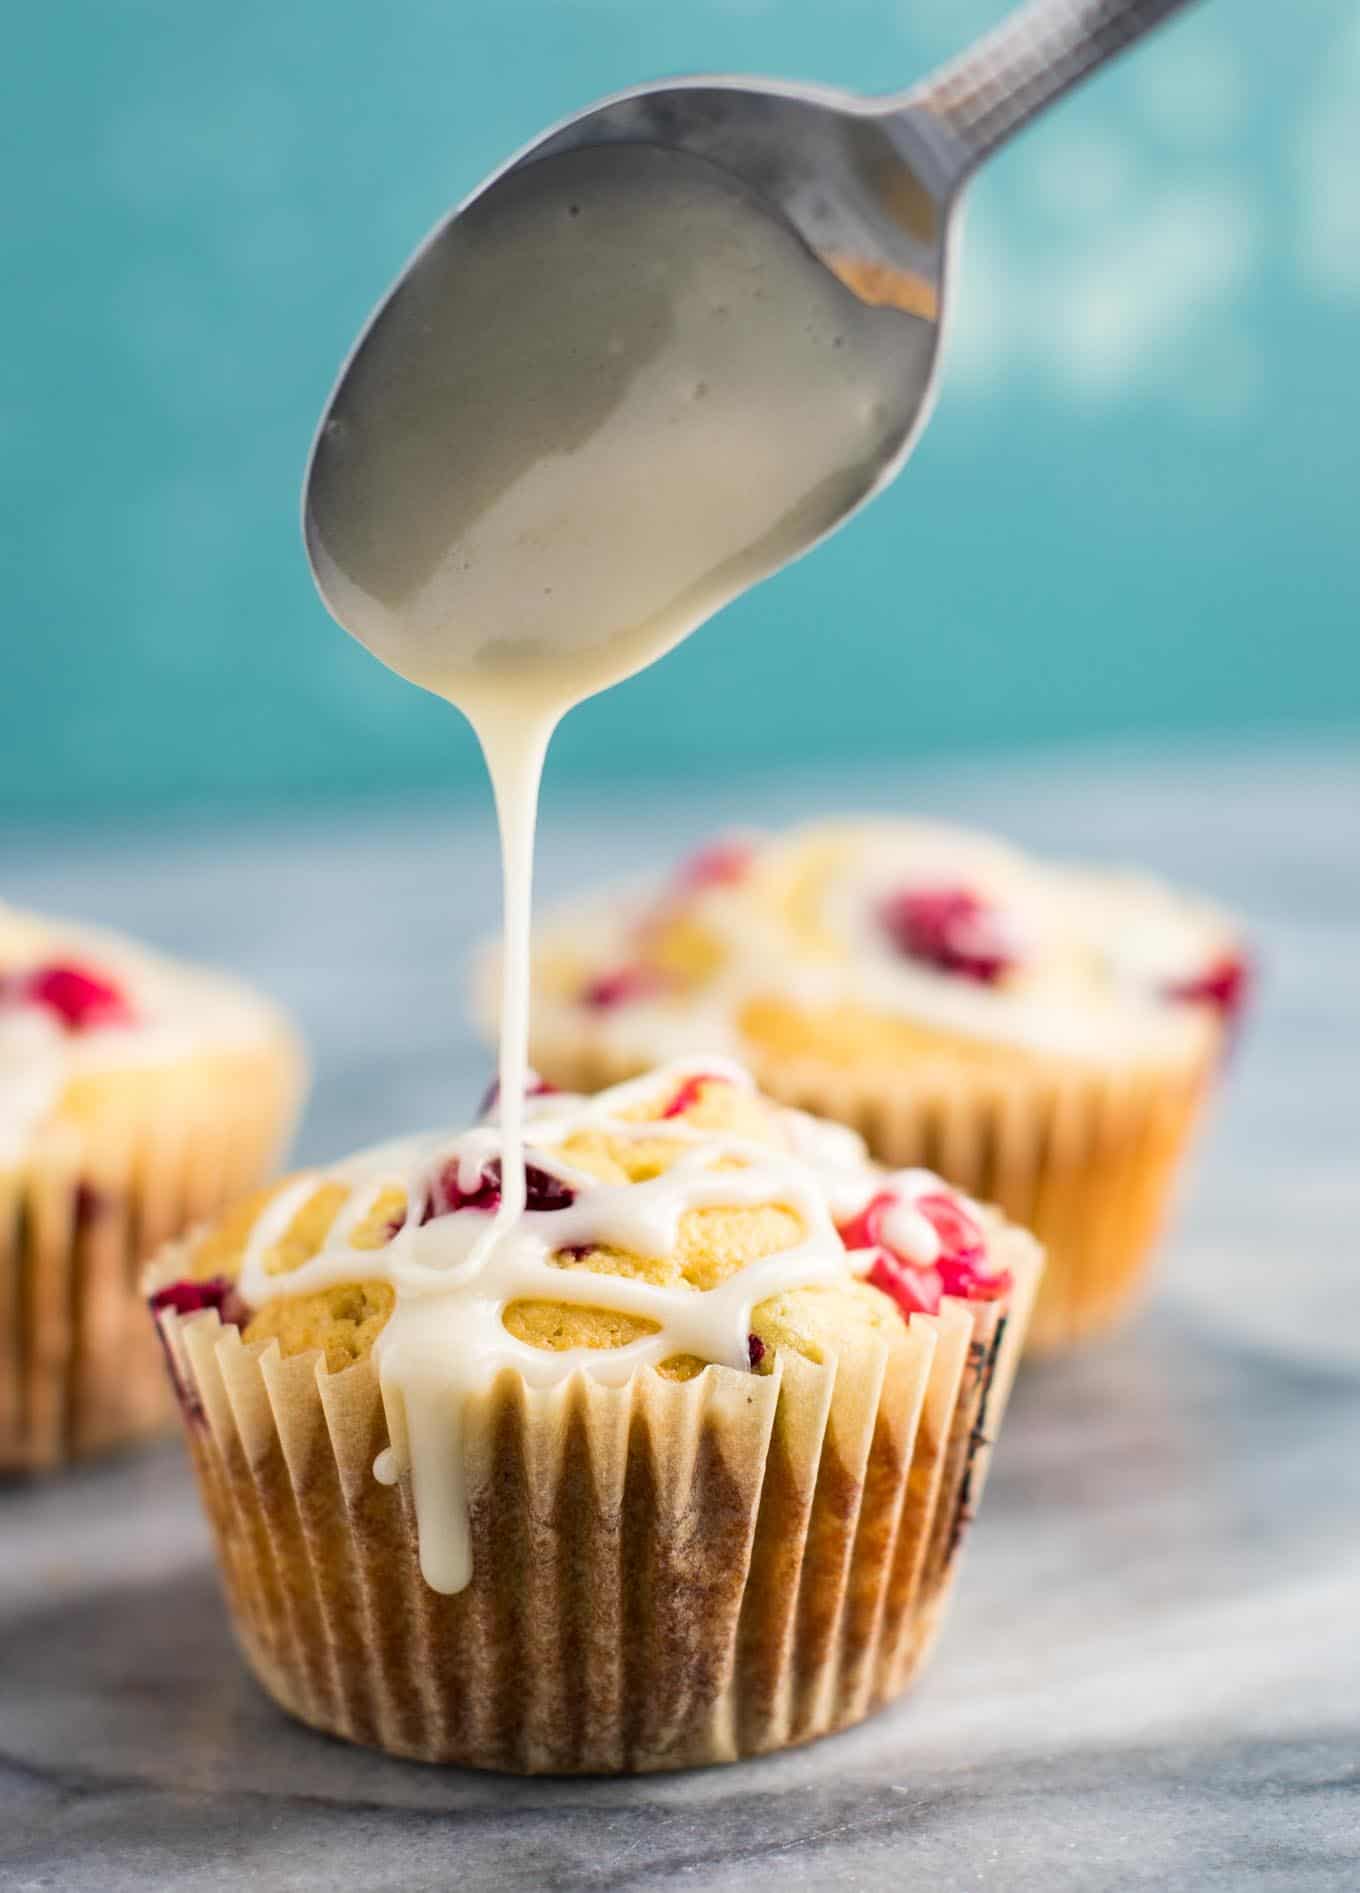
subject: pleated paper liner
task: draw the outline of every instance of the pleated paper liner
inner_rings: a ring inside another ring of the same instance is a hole
[[[995,1256],[1016,1278],[1008,1304],[947,1303],[938,1318],[913,1317],[906,1345],[844,1372],[780,1352],[769,1376],[714,1368],[678,1384],[647,1370],[615,1390],[579,1373],[555,1389],[532,1390],[510,1370],[468,1405],[466,1441],[474,1576],[465,1592],[446,1597],[423,1582],[408,1483],[380,1485],[371,1468],[388,1441],[376,1371],[368,1360],[331,1375],[318,1353],[283,1358],[276,1343],[248,1345],[213,1312],[159,1317],[237,1636],[249,1666],[282,1708],[323,1731],[411,1758],[528,1773],[620,1773],[710,1764],[806,1741],[857,1721],[901,1692],[931,1644],[1009,1390],[1041,1266],[1038,1249],[1021,1231],[997,1231]],[[180,1276],[188,1249],[179,1246],[152,1265],[149,1288]]]
[[[968,1194],[999,1206],[1011,1220],[1033,1231],[1047,1253],[1046,1269],[1027,1342],[1032,1355],[1061,1350],[1107,1328],[1125,1314],[1143,1286],[1185,1154],[1216,1068],[1217,1051],[1207,1039],[1201,1056],[1183,1065],[1107,1071],[1036,1060],[1033,1073],[990,1071],[973,1060],[925,1059],[899,1072],[848,1072],[815,1060],[765,1059],[752,1049],[744,1057],[761,1091],[779,1101],[846,1124],[862,1133],[874,1158],[892,1167],[927,1166]],[[563,1089],[592,1092],[637,1074],[646,1063],[596,1041],[592,1034],[565,1030],[535,1035],[532,1057],[541,1076]]]
[[[301,1093],[302,1061],[290,1042],[263,1049],[193,1058],[171,1067],[134,1069],[84,1080],[62,1111],[38,1131],[19,1168],[0,1172],[0,1473],[38,1470],[135,1440],[166,1426],[170,1415],[163,1367],[148,1327],[138,1280],[141,1266],[164,1242],[222,1208],[270,1173],[292,1128]]]

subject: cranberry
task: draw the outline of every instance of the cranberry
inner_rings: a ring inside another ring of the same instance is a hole
[[[891,1190],[877,1193],[857,1216],[838,1231],[848,1249],[876,1248],[877,1253],[866,1279],[892,1297],[905,1313],[937,1313],[944,1295],[969,1300],[999,1299],[1011,1290],[1009,1272],[988,1273],[985,1268],[986,1246],[982,1230],[955,1197],[945,1192],[932,1192],[915,1199],[912,1205],[931,1224],[940,1242],[940,1254],[932,1264],[922,1266],[895,1252],[884,1239],[883,1226],[887,1212],[901,1199]]]
[[[581,1004],[592,1010],[604,1011],[658,995],[666,989],[669,983],[665,976],[657,969],[635,964],[617,968],[593,978],[584,986],[578,996]]]
[[[531,1069],[526,1075],[524,1095],[526,1099],[556,1094],[559,1088],[542,1078]],[[482,1098],[478,1108],[478,1119],[486,1119],[496,1110],[500,1096],[500,1078],[493,1078]]]
[[[941,1191],[928,1193],[913,1200],[910,1206],[924,1216],[934,1230],[940,1244],[940,1260],[955,1262],[975,1262],[985,1255],[985,1243],[982,1231],[954,1196]],[[875,1194],[858,1215],[840,1228],[839,1232],[847,1249],[892,1248],[882,1232],[886,1213],[902,1200],[892,1189]],[[909,1266],[916,1266],[910,1257],[896,1257]]]
[[[0,997],[45,1008],[57,1015],[68,1031],[75,1032],[133,1022],[134,1013],[118,985],[77,966],[52,962],[0,985]]]
[[[705,1086],[712,1083],[721,1083],[726,1081],[712,1074],[698,1074],[684,1081],[659,1117],[664,1120],[683,1116],[699,1099]]]
[[[858,1215],[838,1229],[846,1250],[859,1250],[880,1246],[880,1233],[883,1216],[898,1200],[892,1191],[884,1191],[875,1195]]]
[[[568,1208],[575,1202],[575,1192],[560,1179],[534,1165],[527,1165],[526,1170],[526,1209],[537,1212],[554,1212]],[[498,1185],[500,1177],[500,1165],[498,1161],[492,1163]]]
[[[970,1301],[998,1300],[1009,1293],[1012,1286],[1012,1278],[1009,1271],[989,1273],[980,1268],[976,1260],[944,1257],[937,1263],[936,1268],[944,1295]]]
[[[243,1325],[248,1316],[234,1283],[221,1276],[201,1281],[182,1279],[154,1292],[149,1298],[149,1306],[154,1314],[170,1308],[181,1317],[208,1309],[216,1309],[224,1321]]]
[[[748,1335],[748,1354],[750,1366],[753,1372],[757,1369],[765,1358],[766,1346],[760,1336],[751,1331]]]
[[[966,888],[907,889],[886,899],[879,908],[879,921],[901,954],[947,972],[987,984],[996,983],[1016,962],[1001,923],[999,911]]]
[[[455,1157],[442,1167],[433,1184],[421,1219],[422,1225],[441,1216],[469,1209],[493,1214],[499,1207],[502,1197],[500,1164],[495,1159],[482,1168],[472,1189],[465,1191],[460,1182],[461,1163]]]
[[[941,1253],[937,1266],[947,1263],[974,1263],[985,1256],[985,1241],[981,1229],[954,1197],[938,1191],[916,1198],[914,1206],[930,1223],[940,1241]]]
[[[938,1312],[943,1292],[940,1276],[934,1268],[920,1268],[904,1264],[887,1251],[880,1249],[866,1279],[897,1302],[904,1315],[909,1316],[914,1313],[934,1314]]]
[[[442,1216],[465,1210],[494,1213],[502,1202],[502,1170],[500,1158],[484,1164],[473,1190],[465,1191],[459,1181],[460,1164],[456,1158],[445,1165],[439,1174],[421,1220],[423,1224]],[[532,1163],[526,1166],[526,1210],[538,1212],[551,1212],[568,1208],[575,1201],[575,1193],[561,1180]]]
[[[1244,956],[1227,952],[1198,975],[1185,981],[1173,983],[1166,988],[1167,997],[1179,1002],[1207,1004],[1217,1009],[1226,1021],[1232,1021],[1239,1015],[1247,997],[1250,984],[1250,966]]]
[[[676,892],[693,893],[709,887],[735,885],[745,879],[753,866],[755,851],[751,843],[733,838],[715,842],[697,851],[681,864],[674,877]]]

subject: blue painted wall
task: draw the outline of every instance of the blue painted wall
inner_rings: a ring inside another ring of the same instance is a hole
[[[0,510],[7,659],[0,713],[0,815],[270,801],[478,780],[472,741],[454,716],[396,681],[331,626],[310,590],[296,534],[297,486],[314,416],[368,305],[428,225],[508,151],[564,110],[645,76],[707,67],[776,72],[882,90],[906,82],[1004,10],[995,0],[412,0],[52,1],[7,19],[3,182],[8,282],[0,372]],[[558,778],[730,769],[803,754],[823,761],[1099,735],[1360,721],[1360,12],[1352,0],[1212,0],[1013,147],[974,190],[953,349],[935,423],[900,484],[833,543],[731,610],[663,665],[573,717],[557,748]]]

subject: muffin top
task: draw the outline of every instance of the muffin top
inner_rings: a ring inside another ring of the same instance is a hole
[[[502,1142],[494,1105],[474,1129],[395,1142],[263,1192],[151,1274],[152,1308],[187,1315],[209,1306],[241,1326],[246,1343],[276,1341],[286,1356],[316,1350],[332,1373],[372,1358],[382,1385],[392,1445],[374,1467],[381,1480],[412,1470],[424,1572],[435,1589],[458,1590],[468,1579],[465,1521],[460,1509],[459,1403],[511,1368],[533,1386],[552,1386],[577,1371],[619,1385],[642,1366],[681,1381],[711,1365],[768,1375],[783,1348],[853,1373],[856,1363],[906,1345],[905,1319],[939,1312],[946,1300],[1004,1299],[1012,1287],[1006,1259],[1029,1241],[925,1171],[886,1173],[870,1165],[857,1135],[763,1100],[740,1068],[710,1059],[683,1061],[587,1099],[539,1090],[526,1101],[527,1211],[509,1227],[500,1220]]]
[[[967,1053],[1143,1062],[1197,1055],[1220,1034],[1242,999],[1247,969],[1237,932],[1224,914],[1144,876],[1049,866],[991,839],[955,828],[902,820],[864,821],[806,827],[777,838],[737,837],[720,840],[683,863],[662,886],[601,897],[559,913],[540,931],[535,971],[538,1024],[547,1040],[562,1029],[597,1032],[619,1060],[649,1062],[699,1038],[739,1057],[808,1056],[845,1065],[925,1054],[943,1045]]]
[[[94,1075],[172,1063],[201,1051],[256,1045],[287,1028],[266,1001],[228,978],[167,960],[114,933],[41,917],[0,904],[0,1164],[19,1161],[38,1127],[75,1100],[80,1083]]]

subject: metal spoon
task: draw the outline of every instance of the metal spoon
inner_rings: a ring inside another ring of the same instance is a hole
[[[919,377],[909,397],[915,410],[896,472],[928,415],[942,326],[955,211],[968,178],[1009,138],[1096,70],[1188,4],[1188,0],[1030,0],[950,64],[903,94],[871,99],[831,88],[734,78],[695,78],[633,90],[598,103],[524,150],[506,169],[588,144],[624,142],[680,147],[735,172],[782,212],[813,250],[867,302],[904,306],[935,331],[934,347],[913,352]]]
[[[875,100],[828,88],[724,77],[695,78],[641,88],[605,100],[559,126],[520,152],[435,230],[386,295],[341,372],[313,444],[304,490],[304,533],[317,588],[336,617],[367,642],[338,571],[348,551],[326,524],[326,484],[353,472],[335,472],[336,442],[346,439],[347,387],[367,345],[390,313],[400,327],[402,296],[418,267],[457,262],[461,219],[490,188],[528,165],[591,146],[650,146],[682,151],[721,167],[755,192],[866,305],[889,305],[906,314],[889,458],[807,542],[845,520],[899,471],[930,410],[944,317],[955,211],[969,176],[1011,135],[1104,63],[1184,6],[1189,0],[1032,0],[938,74],[903,94]],[[369,475],[392,508],[384,471],[375,461]]]

